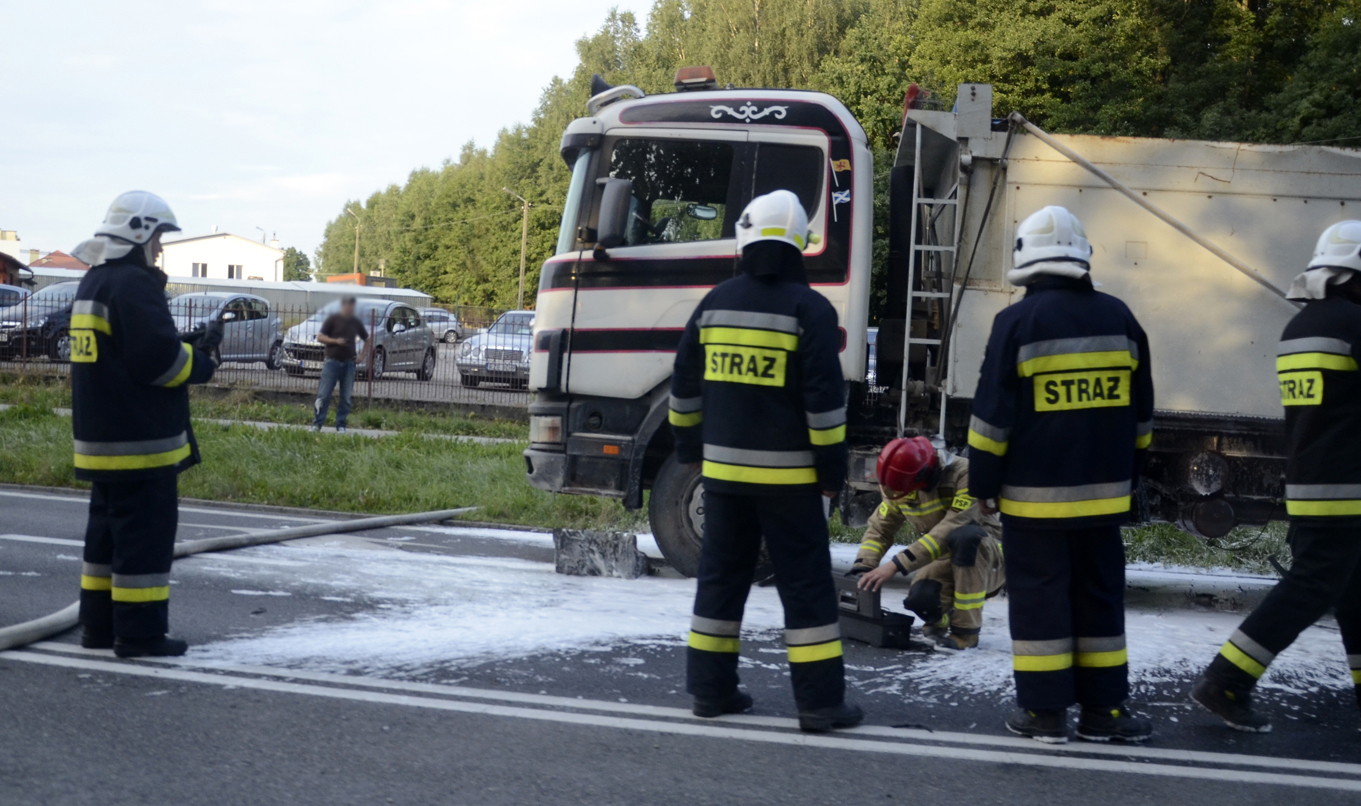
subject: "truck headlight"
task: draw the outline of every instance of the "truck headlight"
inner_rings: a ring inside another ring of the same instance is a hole
[[[530,417],[530,443],[563,443],[562,415],[536,415]]]

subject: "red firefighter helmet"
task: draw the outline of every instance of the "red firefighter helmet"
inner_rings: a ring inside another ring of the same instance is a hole
[[[878,460],[877,469],[878,480],[882,486],[892,491],[905,493],[933,487],[939,477],[939,463],[935,449],[927,438],[918,436],[911,438],[901,438],[890,441],[882,450]]]

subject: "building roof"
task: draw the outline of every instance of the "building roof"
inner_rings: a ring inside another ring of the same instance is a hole
[[[163,239],[162,243],[163,247],[175,246],[196,241],[231,238],[243,241],[252,245],[273,251],[283,256],[285,250],[248,238],[230,233],[220,232],[181,238],[172,241]]]
[[[29,265],[33,268],[44,268],[86,270],[90,266],[66,253],[57,250],[43,256]]]

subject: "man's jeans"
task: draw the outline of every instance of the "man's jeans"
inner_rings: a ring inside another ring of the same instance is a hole
[[[342,361],[334,359],[326,359],[322,368],[318,393],[314,408],[315,412],[313,426],[320,429],[325,423],[333,390],[339,383],[339,397],[336,414],[336,428],[346,427],[347,418],[352,408],[352,390],[356,372],[356,361]]]

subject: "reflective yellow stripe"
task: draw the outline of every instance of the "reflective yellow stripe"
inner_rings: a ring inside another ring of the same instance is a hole
[[[681,427],[691,427],[700,424],[703,418],[703,412],[681,413],[674,410],[670,410],[668,416],[669,423],[674,426]]]
[[[943,500],[938,499],[928,504],[916,507],[906,504],[899,504],[899,510],[902,514],[907,515],[921,516],[935,513],[945,509],[946,505]]]
[[[865,540],[860,545],[860,549],[866,549],[877,552],[882,552],[884,549],[884,545],[877,541],[871,540]]]
[[[112,589],[112,581],[111,577],[102,577],[83,575],[81,577],[81,589],[93,591],[107,591]]]
[[[1361,500],[1286,500],[1287,513],[1292,516],[1340,516],[1361,515]]]
[[[932,559],[936,559],[940,556],[941,550],[939,544],[929,533],[921,537],[919,542],[925,546]]]
[[[954,605],[954,609],[959,610],[967,610],[982,609],[984,606],[984,601],[970,602],[962,601],[956,598]]]
[[[184,365],[176,376],[163,385],[167,388],[172,388],[182,384],[189,376],[192,370],[194,356],[192,347],[186,343],[182,343],[182,347],[187,355],[187,359]]]
[[[999,442],[989,438],[971,429],[968,433],[968,444],[972,447],[999,456],[1003,456],[1007,453],[1008,442]]]
[[[1356,685],[1361,686],[1361,669],[1355,669],[1351,671],[1351,675],[1353,680]]]
[[[1135,442],[1136,449],[1146,449],[1151,445],[1152,433],[1142,435],[1137,435]]]
[[[983,591],[975,593],[961,593],[957,591],[953,594],[956,600],[981,600],[986,599],[987,592]]]
[[[111,326],[109,322],[103,317],[92,314],[71,314],[69,329],[86,329],[99,331],[107,335],[112,335]]]
[[[191,448],[187,444],[173,450],[160,453],[140,455],[107,456],[75,454],[74,463],[76,468],[90,470],[126,470],[145,469],[173,465],[190,456]]]
[[[1055,655],[1013,655],[1013,666],[1015,671],[1026,672],[1038,672],[1059,671],[1073,667],[1073,653],[1069,652]]]
[[[707,327],[700,330],[700,343],[705,344],[726,344],[744,346],[764,347],[795,351],[798,346],[798,337],[793,334],[764,330],[728,327]]]
[[[738,653],[740,649],[740,639],[736,637],[727,637],[713,636],[692,631],[689,633],[688,646],[697,650],[720,653]]]
[[[1125,367],[1132,369],[1137,368],[1139,362],[1127,350],[1075,353],[1040,356],[1017,364],[1018,376],[1027,377],[1042,373],[1071,370]]]
[[[842,643],[840,639],[818,644],[802,646],[788,646],[788,658],[790,663],[803,663],[819,661],[843,656]]]
[[[1348,371],[1358,371],[1358,362],[1349,356],[1327,353],[1299,353],[1277,357],[1276,366],[1278,372],[1282,371],[1302,369],[1326,369]]]
[[[1130,506],[1130,495],[1125,495],[1120,497],[1070,502],[1022,502],[1009,500],[1004,498],[1000,500],[1000,509],[1003,514],[1029,518],[1074,518],[1123,513],[1128,511]]]
[[[1234,665],[1254,678],[1260,678],[1267,668],[1258,661],[1245,653],[1236,646],[1230,642],[1226,642],[1221,649],[1220,655]]]
[[[168,600],[170,591],[169,585],[160,587],[140,588],[128,588],[112,587],[112,599],[117,602],[136,603],[142,603]]]
[[[845,424],[834,428],[822,430],[813,429],[809,429],[809,436],[811,444],[818,446],[834,445],[845,441],[846,429]]]
[[[1095,652],[1078,652],[1076,658],[1076,665],[1080,667],[1093,668],[1102,668],[1119,666],[1127,664],[1127,649],[1123,648],[1118,650]]]
[[[702,475],[707,478],[719,480],[754,484],[789,485],[816,484],[818,480],[814,467],[788,468],[768,468],[726,464],[705,460],[702,467]]]

